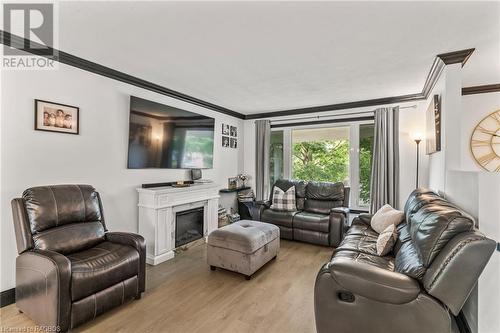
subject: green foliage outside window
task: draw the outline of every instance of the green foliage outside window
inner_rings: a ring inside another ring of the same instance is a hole
[[[298,142],[293,144],[293,177],[296,179],[321,181],[336,182],[343,182],[349,178],[349,142],[346,140],[320,140],[322,141]]]
[[[349,179],[349,142],[346,140],[320,140],[322,141],[303,142],[293,143],[293,178],[297,179],[334,182],[343,182]],[[360,204],[365,205],[369,204],[370,196],[371,161],[372,155],[373,136],[360,138],[359,173],[360,187]]]
[[[371,166],[373,138],[373,137],[360,138],[359,168],[360,172],[360,194],[359,196],[360,200],[360,204],[369,204],[370,200],[370,188]]]

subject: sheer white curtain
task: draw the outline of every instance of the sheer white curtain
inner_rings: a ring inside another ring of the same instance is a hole
[[[374,139],[371,179],[371,189],[370,193],[371,199],[371,213],[374,213],[385,204],[389,204],[393,207],[397,209],[399,205],[399,107],[388,107],[375,110]]]

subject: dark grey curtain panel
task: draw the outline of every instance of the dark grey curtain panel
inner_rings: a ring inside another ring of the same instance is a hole
[[[256,136],[256,175],[255,180],[256,196],[256,200],[265,200],[268,198],[269,184],[269,171],[270,137],[271,128],[270,127],[270,120],[258,120],[255,122]]]
[[[371,198],[371,213],[374,213],[385,204],[389,204],[398,210],[399,202],[399,107],[388,107],[375,110],[374,142],[372,162],[371,183],[371,190],[370,194]]]

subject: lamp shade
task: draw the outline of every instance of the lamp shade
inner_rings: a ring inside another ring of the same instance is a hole
[[[419,131],[418,130],[410,132],[410,138],[415,141],[422,141],[424,139],[424,135],[422,131]]]

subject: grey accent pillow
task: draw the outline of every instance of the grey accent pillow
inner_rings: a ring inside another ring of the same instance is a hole
[[[379,234],[376,245],[377,254],[380,256],[384,256],[388,254],[392,250],[398,236],[398,233],[394,224],[390,224],[382,233]]]
[[[274,185],[273,191],[273,195],[272,204],[270,208],[274,210],[281,211],[297,211],[296,204],[295,186],[290,187],[286,192],[280,188]]]
[[[377,232],[377,233],[381,233],[391,224],[396,226],[403,221],[404,217],[404,212],[394,209],[390,205],[386,204],[379,209],[373,216],[371,220],[371,228]]]

